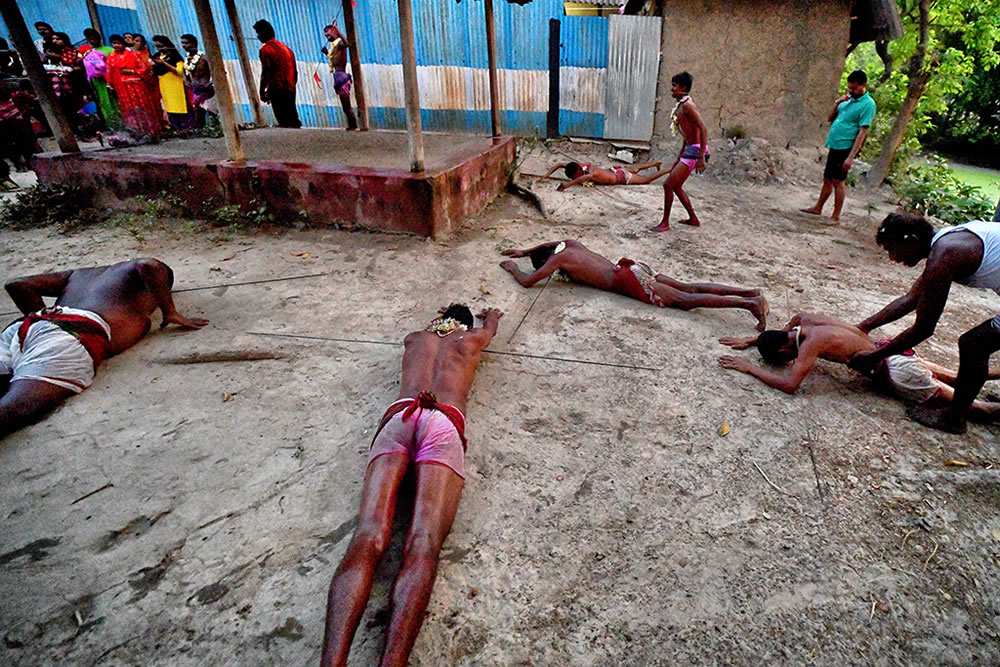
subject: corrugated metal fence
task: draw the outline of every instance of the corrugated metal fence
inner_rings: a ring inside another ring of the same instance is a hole
[[[508,134],[544,136],[548,106],[549,61],[549,18],[560,19],[560,133],[584,136],[650,137],[659,47],[659,19],[635,17],[565,17],[562,0],[539,0],[520,6],[497,0],[495,10],[502,130]],[[422,121],[425,130],[486,133],[490,130],[489,88],[483,2],[442,0],[412,0]],[[303,123],[309,126],[341,126],[345,122],[321,48],[326,42],[321,30],[335,18],[344,31],[339,1],[321,4],[309,0],[237,0],[237,7],[252,62],[254,80],[259,80],[258,44],[251,25],[263,17],[273,24],[278,39],[294,50],[299,64],[298,107]],[[396,0],[359,0],[354,12],[372,128],[405,128],[404,98]],[[104,33],[141,30],[147,37],[162,33],[178,44],[181,33],[201,34],[191,0],[97,0]],[[44,18],[80,36],[89,21],[84,0],[18,0],[29,22]],[[211,0],[229,76],[244,120],[252,118],[223,0]],[[608,72],[609,54],[615,54],[614,89]],[[628,18],[630,27],[609,31],[609,24]],[[606,124],[606,105],[614,106],[615,125]],[[634,111],[643,123],[629,122]],[[273,120],[268,106],[264,115]]]

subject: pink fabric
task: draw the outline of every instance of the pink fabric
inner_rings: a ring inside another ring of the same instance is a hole
[[[393,403],[387,411],[387,415],[395,411],[389,419],[384,420],[372,444],[368,464],[379,456],[396,453],[405,454],[417,464],[428,463],[446,466],[464,479],[464,453],[463,438],[450,417],[436,408],[416,407],[412,398],[404,398]],[[447,406],[461,417],[464,425],[464,416],[455,408]]]

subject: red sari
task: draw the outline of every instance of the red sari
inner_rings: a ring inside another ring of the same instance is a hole
[[[153,96],[144,79],[149,65],[135,53],[126,49],[123,53],[113,52],[107,55],[107,81],[117,95],[122,118],[126,128],[140,137],[159,140],[162,130],[162,112],[157,98]],[[122,69],[130,69],[132,73],[123,73]]]

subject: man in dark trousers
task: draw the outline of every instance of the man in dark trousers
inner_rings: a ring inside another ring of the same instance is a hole
[[[346,38],[339,30],[335,19],[332,24],[325,27],[324,32],[326,38],[330,44],[329,48],[325,46],[321,48],[321,52],[328,58],[330,65],[330,70],[334,78],[334,89],[340,100],[347,122],[347,130],[356,130],[358,126],[356,117],[353,110],[350,99],[352,80],[351,75],[346,72],[347,58],[347,49],[351,46]]]
[[[291,49],[276,39],[274,29],[268,21],[262,19],[255,23],[253,27],[262,46],[259,52],[261,64],[261,74],[259,96],[262,102],[271,104],[277,122],[280,127],[300,128],[301,124],[296,107],[296,93],[297,71],[295,55]]]

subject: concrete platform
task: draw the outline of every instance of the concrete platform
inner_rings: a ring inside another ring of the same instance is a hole
[[[223,139],[175,139],[152,145],[113,149],[86,150],[78,154],[46,153],[36,156],[35,168],[41,183],[70,183],[94,189],[96,206],[129,208],[137,195],[155,197],[166,192],[181,197],[195,215],[207,215],[222,205],[237,204],[247,210],[265,205],[278,219],[294,220],[304,217],[313,224],[384,231],[399,231],[440,238],[449,236],[465,218],[481,210],[504,188],[516,154],[516,139],[424,133],[425,171],[416,174],[409,171],[407,133],[390,131],[346,132],[341,130],[268,128],[241,132],[247,162],[229,162]]]

